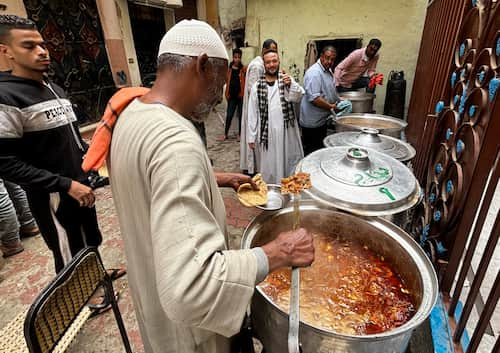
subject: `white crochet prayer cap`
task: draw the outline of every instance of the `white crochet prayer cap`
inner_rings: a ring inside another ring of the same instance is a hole
[[[217,32],[209,25],[203,21],[195,20],[183,20],[171,28],[164,36],[160,42],[158,56],[167,53],[189,56],[198,56],[204,53],[209,57],[220,58],[229,60],[227,52],[224,45]]]

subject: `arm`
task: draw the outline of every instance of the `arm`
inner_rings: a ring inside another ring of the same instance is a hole
[[[293,93],[291,97],[288,93],[288,101],[292,102],[293,103],[300,103],[305,93],[305,91],[294,79],[290,77],[290,83],[289,87],[284,88],[290,92],[294,92]],[[287,95],[284,96],[287,97]]]
[[[52,173],[46,170],[37,168],[18,159],[15,151],[18,150],[19,139],[12,139],[0,138],[0,163],[1,177],[17,184],[23,187],[27,187],[33,189],[41,189],[50,192],[67,192],[70,188],[72,179]]]
[[[153,260],[156,271],[156,285],[163,309],[169,318],[186,326],[198,327],[227,336],[235,334],[239,329],[249,301],[253,292],[257,276],[257,258],[253,250],[226,250],[224,229],[220,228],[211,209],[214,196],[211,190],[211,168],[202,149],[192,149],[192,135],[179,134],[174,142],[162,143],[155,142],[156,148],[145,173],[150,176],[151,194],[151,230],[153,242]]]
[[[259,118],[259,113],[257,93],[257,84],[255,83],[252,87],[249,98],[247,124],[248,124],[247,135],[247,142],[252,150],[255,148],[255,144],[257,140],[258,131],[257,130]]]
[[[306,99],[318,108],[323,109],[329,111],[336,107],[335,103],[331,103],[326,100],[323,96],[320,77],[318,77],[311,72],[304,78],[304,83],[306,95]]]
[[[351,65],[353,65],[355,61],[355,57],[354,53],[350,53],[341,63],[340,62],[337,66],[335,70],[336,72],[338,69],[339,74],[339,78],[342,80],[344,77],[344,76]]]
[[[0,112],[0,170],[1,177],[13,182],[23,187],[33,189],[43,190],[47,192],[66,192],[80,203],[81,206],[93,206],[95,198],[91,188],[69,178],[56,174],[44,169],[37,168],[23,161],[18,158],[18,153],[22,148],[22,142],[23,128],[20,115],[16,114],[16,109],[9,107]]]
[[[237,192],[240,185],[246,183],[250,183],[254,189],[259,189],[255,183],[250,176],[239,173],[218,172],[214,172],[218,186],[221,187],[232,187]]]
[[[145,172],[149,177],[151,188],[151,231],[153,244],[153,260],[155,267],[157,289],[163,309],[169,318],[186,326],[197,327],[226,336],[230,336],[238,332],[257,281],[258,256],[254,249],[227,250],[223,231],[217,223],[210,207],[214,196],[211,191],[211,169],[204,150],[194,149],[191,143],[192,137],[178,134],[174,143],[169,139],[168,143],[155,142],[156,147]],[[280,234],[270,245],[261,248],[268,258],[268,270],[285,265],[307,266],[313,261],[314,253],[311,234],[302,230]]]
[[[326,101],[323,97],[320,96],[315,99],[311,102],[317,107],[329,111],[333,109],[335,110],[336,108],[336,103],[330,103]]]
[[[22,149],[23,124],[22,119],[22,113],[16,108],[9,106],[4,106],[0,113],[0,169],[2,177],[21,186],[45,190],[49,192],[61,191],[65,192],[69,190],[71,183],[71,179],[54,174],[46,170],[37,168],[24,162],[18,158],[18,154]]]
[[[261,69],[258,65],[254,64],[248,66],[246,74],[245,85],[248,91],[249,95],[253,86],[257,81],[263,73]]]
[[[378,61],[379,57],[377,54],[376,57],[370,61],[370,62],[368,66],[367,72],[369,77],[371,78],[376,72],[376,68]]]

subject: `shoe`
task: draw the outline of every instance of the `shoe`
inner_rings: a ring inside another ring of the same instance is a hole
[[[25,250],[22,244],[18,239],[7,244],[0,245],[0,249],[3,253],[3,257],[6,258],[17,254]]]
[[[92,312],[88,318],[92,318],[104,313],[112,309],[112,307],[111,303],[106,301],[105,294],[101,294],[101,295],[92,298],[87,306],[92,310]],[[120,292],[116,291],[114,292],[115,300],[117,304],[120,298]]]
[[[21,239],[32,237],[37,235],[40,234],[40,231],[38,227],[36,226],[32,226],[34,227],[26,228],[21,228],[19,233]]]
[[[216,140],[219,141],[225,141],[229,138],[225,135],[222,136],[217,138]]]
[[[106,269],[106,271],[108,275],[111,279],[113,281],[118,279],[122,277],[127,273],[125,268],[113,268],[109,269]]]

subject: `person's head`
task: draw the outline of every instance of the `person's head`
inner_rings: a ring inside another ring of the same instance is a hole
[[[50,62],[49,54],[44,41],[41,35],[38,31],[35,23],[31,20],[13,15],[0,15],[0,53],[5,55],[11,66],[14,75],[27,75],[28,77],[39,76],[48,70]]]
[[[264,54],[264,53],[270,50],[278,51],[278,46],[276,41],[272,39],[266,39],[263,43],[261,53],[262,57]]]
[[[159,48],[157,78],[153,87],[156,91],[160,91],[167,87],[174,90],[181,86],[185,91],[181,93],[190,111],[185,112],[187,118],[196,121],[202,121],[206,119],[213,107],[222,101],[222,96],[228,64],[228,57],[224,44],[215,30],[205,22],[194,20],[183,20],[175,25],[166,33],[161,42]]]
[[[263,57],[265,72],[266,76],[275,77],[277,77],[279,71],[279,67],[280,63],[278,54],[275,50],[271,49],[269,49],[263,53]]]
[[[365,53],[368,58],[372,58],[376,55],[382,44],[382,42],[378,39],[374,38],[370,40],[366,48]]]
[[[332,46],[325,46],[322,50],[320,56],[320,61],[323,67],[326,69],[332,68],[336,58],[337,54],[337,53],[336,49]]]
[[[242,52],[241,49],[237,48],[234,48],[232,52],[232,57],[233,65],[239,66],[240,65],[241,65]]]

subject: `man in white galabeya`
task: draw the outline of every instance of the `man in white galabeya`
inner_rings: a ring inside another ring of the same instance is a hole
[[[226,50],[216,31],[203,21],[183,20],[167,31],[159,46],[157,79],[150,91],[130,102],[117,119],[113,134],[108,162],[114,199],[125,244],[130,287],[143,343],[146,353],[224,353],[230,351],[230,337],[238,333],[256,285],[271,271],[283,266],[309,266],[314,258],[312,235],[304,229],[280,233],[275,240],[254,249],[229,250],[225,224],[226,214],[219,186],[231,186],[236,189],[241,183],[251,180],[247,175],[229,173],[214,173],[205,148],[192,121],[205,121],[214,106],[222,100],[222,90],[227,73],[228,61]]]

